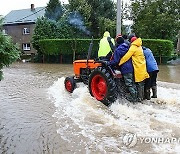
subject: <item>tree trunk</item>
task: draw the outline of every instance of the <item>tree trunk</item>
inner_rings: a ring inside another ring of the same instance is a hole
[[[45,61],[45,57],[43,53],[43,64]]]
[[[60,64],[62,64],[62,54],[60,54]]]
[[[178,35],[177,48],[176,52],[179,56],[180,54],[180,29]]]

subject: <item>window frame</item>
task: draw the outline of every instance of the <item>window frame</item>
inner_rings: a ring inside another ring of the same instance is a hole
[[[23,35],[29,35],[30,33],[30,28],[26,27],[24,27],[23,30]]]
[[[23,51],[30,51],[31,49],[31,44],[29,43],[23,43],[22,46]],[[29,44],[29,48],[28,46]]]

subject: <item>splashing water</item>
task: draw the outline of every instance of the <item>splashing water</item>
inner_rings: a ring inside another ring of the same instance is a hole
[[[63,139],[68,141],[69,143],[76,142],[76,149],[83,145],[86,153],[92,152],[93,150],[105,153],[108,152],[114,152],[131,153],[138,152],[144,150],[150,151],[154,153],[159,152],[163,153],[167,151],[175,153],[179,151],[180,145],[175,143],[173,144],[167,144],[159,145],[155,143],[143,143],[141,144],[139,140],[137,144],[134,148],[129,148],[125,146],[122,142],[123,136],[127,133],[134,133],[141,137],[176,137],[180,136],[179,130],[180,124],[180,118],[179,120],[180,112],[180,89],[167,88],[162,86],[158,86],[158,99],[153,99],[150,101],[144,101],[140,103],[134,105],[126,100],[119,99],[108,108],[94,98],[90,96],[87,86],[79,82],[78,86],[71,95],[65,90],[64,85],[64,77],[61,77],[51,86],[48,91],[51,97],[53,97],[55,106],[56,106],[56,111],[53,116],[57,118],[57,125],[59,128],[57,131]],[[164,83],[157,83],[160,84],[166,84]]]

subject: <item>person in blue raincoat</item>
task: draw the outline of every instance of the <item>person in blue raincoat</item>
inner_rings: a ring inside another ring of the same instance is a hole
[[[150,78],[146,79],[145,82],[145,91],[144,93],[145,99],[150,100],[151,93],[150,89],[152,88],[152,94],[153,92],[152,98],[157,98],[157,85],[156,81],[157,77],[157,73],[159,72],[158,66],[156,61],[151,50],[149,48],[143,47],[141,48],[143,48],[143,52],[146,60],[146,64],[148,75],[149,73]]]
[[[138,101],[141,102],[144,98],[144,80],[147,78],[149,78],[149,75],[147,71],[146,65],[146,61],[143,53],[142,44],[142,40],[141,38],[133,37],[131,39],[131,43],[130,47],[128,51],[121,59],[119,63],[119,67],[120,66],[126,62],[130,59],[132,58],[132,60],[134,71],[134,76],[136,84],[138,95]]]
[[[130,93],[131,97],[126,99],[132,102],[136,102],[137,100],[137,91],[134,79],[134,71],[131,57],[127,62],[126,62],[120,66],[119,66],[118,65],[121,58],[126,54],[129,49],[129,44],[125,43],[123,38],[124,37],[120,36],[116,39],[117,45],[117,47],[113,55],[113,57],[111,61],[107,63],[109,64],[107,65],[113,66],[117,66],[120,67],[119,68],[124,79],[125,84],[127,87]]]

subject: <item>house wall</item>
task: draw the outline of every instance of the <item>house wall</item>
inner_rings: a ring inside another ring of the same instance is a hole
[[[3,25],[3,29],[4,29],[6,34],[10,35],[12,38],[14,43],[18,43],[20,48],[21,49],[23,54],[32,54],[36,53],[36,51],[33,47],[31,43],[31,41],[33,33],[35,27],[35,23],[29,23],[27,24],[15,24],[7,25]],[[27,44],[30,43],[30,50],[23,50],[23,44]],[[23,32],[24,28],[28,28],[30,31],[30,33],[28,34],[23,34]]]

